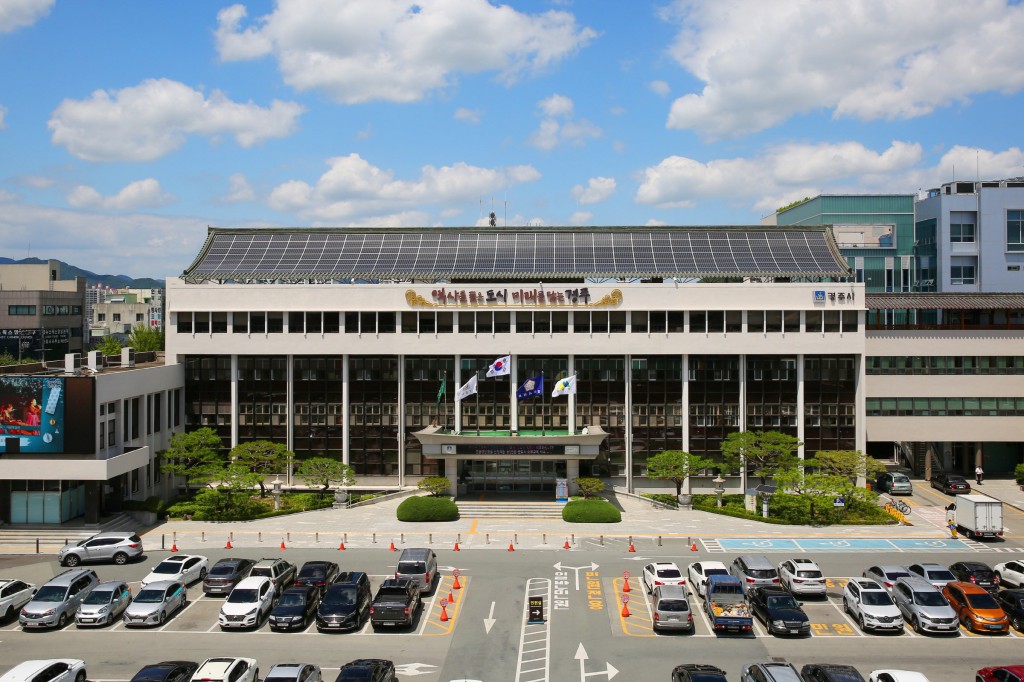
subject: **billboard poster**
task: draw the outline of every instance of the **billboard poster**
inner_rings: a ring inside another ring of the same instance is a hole
[[[7,453],[13,450],[25,453],[58,453],[64,451],[64,422],[65,402],[64,379],[49,377],[28,377],[0,376],[0,444],[6,447]],[[20,443],[14,448],[10,448],[9,439],[17,439]]]

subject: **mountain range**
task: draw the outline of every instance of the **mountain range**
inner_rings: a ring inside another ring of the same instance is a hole
[[[61,279],[73,279],[79,276],[85,277],[89,288],[101,285],[116,288],[133,288],[144,289],[165,287],[165,281],[151,278],[133,278],[126,275],[97,274],[77,267],[59,260],[60,266]],[[31,257],[18,260],[0,256],[0,264],[46,264],[47,260]]]

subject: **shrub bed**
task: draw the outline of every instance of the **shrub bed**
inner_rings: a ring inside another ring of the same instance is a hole
[[[243,521],[289,514],[331,507],[333,502],[333,496],[329,495],[324,496],[317,493],[288,493],[281,496],[280,510],[274,510],[273,496],[261,497],[234,494],[229,507],[218,494],[207,497],[216,499],[226,506],[220,508],[212,507],[194,498],[179,499],[156,513],[164,514],[169,518],[183,518],[187,517],[200,521]]]
[[[447,497],[419,496],[406,498],[397,508],[397,520],[405,522],[441,521],[453,521],[459,518],[458,508],[453,500]]]
[[[617,523],[621,521],[621,511],[605,499],[574,499],[567,503],[563,509],[562,516],[564,521],[574,523]]]
[[[899,523],[880,507],[870,501],[853,498],[848,498],[845,507],[837,508],[819,503],[812,507],[812,499],[806,496],[778,493],[771,497],[769,505],[769,518],[763,518],[759,512],[746,511],[743,495],[723,495],[723,507],[718,509],[715,495],[694,495],[693,500],[693,509],[769,523],[796,525],[892,525]]]
[[[667,494],[645,493],[640,496],[661,503],[666,504],[674,508],[678,508],[678,500],[675,495]]]

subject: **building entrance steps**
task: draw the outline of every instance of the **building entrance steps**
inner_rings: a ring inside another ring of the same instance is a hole
[[[460,500],[456,502],[461,518],[542,518],[561,519],[564,504],[556,502],[542,502],[493,499],[489,501],[466,501]]]

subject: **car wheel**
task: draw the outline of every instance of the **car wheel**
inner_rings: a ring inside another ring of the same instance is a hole
[[[113,562],[118,565],[123,565],[127,563],[128,557],[125,553],[121,552],[117,552],[113,557]]]
[[[164,624],[164,623],[166,619],[166,613],[165,611],[161,611],[159,616],[157,625],[159,626]]]
[[[73,553],[66,556],[63,562],[64,566],[73,568],[79,565],[81,561],[80,557]]]
[[[843,599],[843,610],[849,615],[850,611],[848,600],[846,596],[844,596]]]
[[[66,625],[67,621],[67,615],[63,612],[59,617],[57,623],[57,628],[62,628]]]
[[[201,568],[198,580],[203,581],[206,577],[208,572],[206,568]]]
[[[1020,618],[1016,616],[1014,616],[1011,622],[1012,627],[1018,631],[1022,631],[1022,622]]]
[[[75,682],[85,682],[87,678],[86,670],[82,670],[77,673],[75,678]]]
[[[919,621],[915,616],[912,621],[912,627],[915,632],[919,634],[924,634]]]
[[[6,621],[12,618],[12,610],[10,606],[5,610],[5,611],[3,615],[3,620]]]
[[[865,615],[861,614],[858,619],[859,626],[862,631],[867,632],[867,628],[864,616]]]

